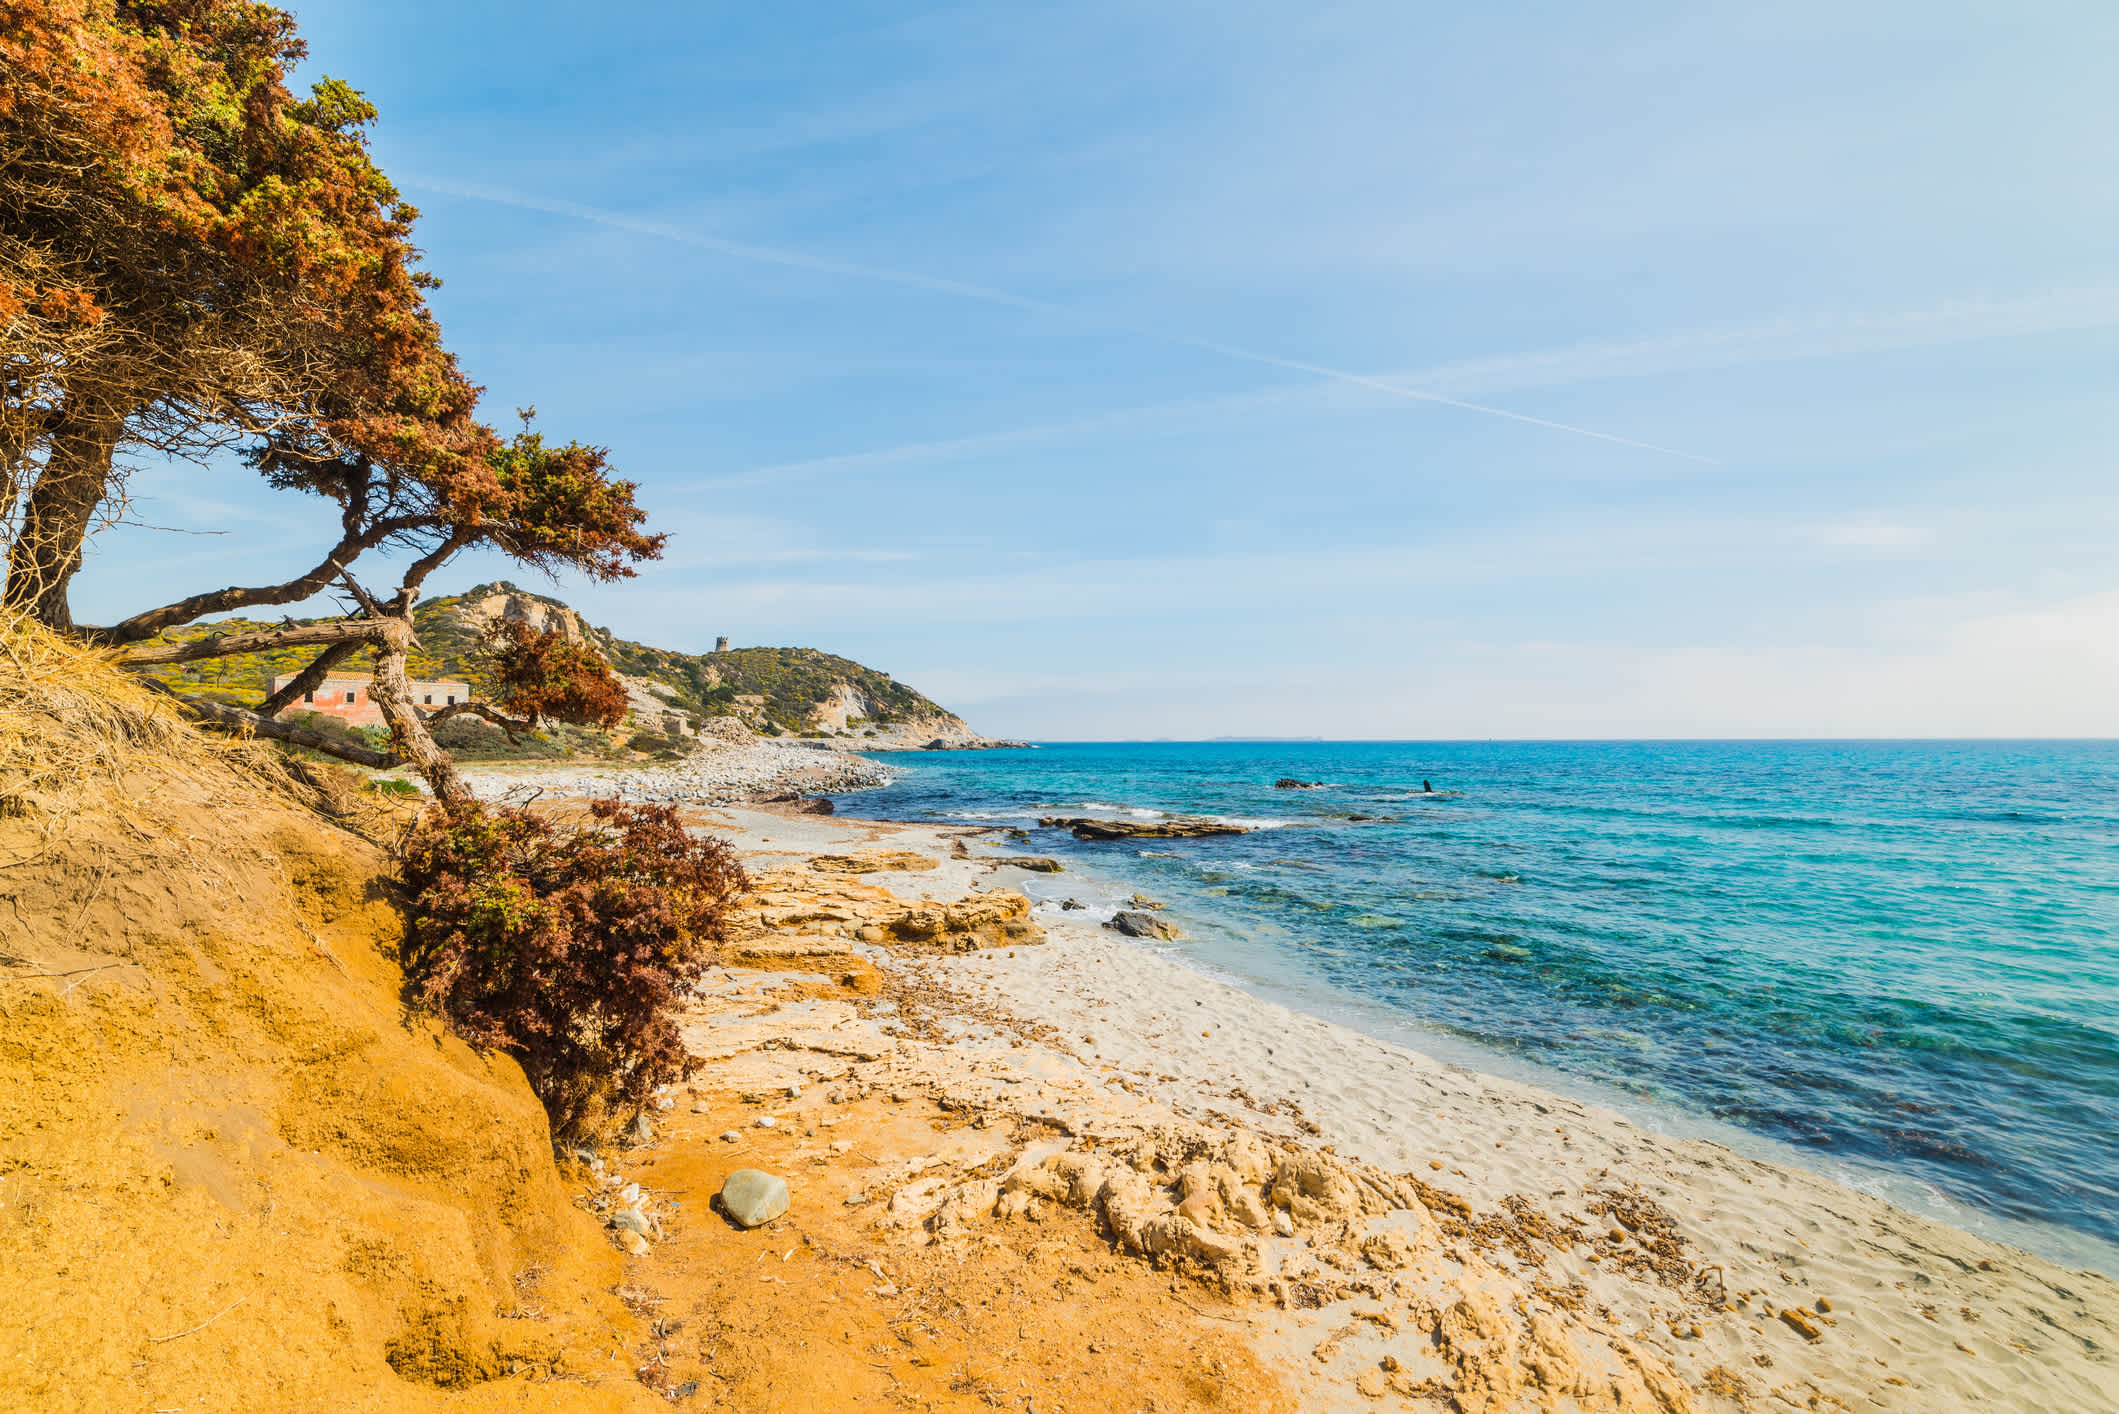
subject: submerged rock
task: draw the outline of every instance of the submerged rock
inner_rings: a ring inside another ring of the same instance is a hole
[[[1188,838],[1247,834],[1249,828],[1218,821],[1186,817],[1151,822],[1123,821],[1081,817],[1042,817],[1039,826],[1067,828],[1078,838],[1089,840],[1111,840],[1141,838]]]
[[[1120,911],[1105,926],[1128,937],[1175,941],[1183,935],[1175,925],[1146,913],[1134,911]]]
[[[729,1175],[718,1195],[723,1210],[732,1221],[747,1229],[763,1225],[787,1213],[791,1201],[788,1186],[782,1178],[754,1169],[740,1169]]]
[[[1293,777],[1284,777],[1274,781],[1274,788],[1283,790],[1306,789],[1317,789],[1323,786],[1323,782],[1304,781]]]

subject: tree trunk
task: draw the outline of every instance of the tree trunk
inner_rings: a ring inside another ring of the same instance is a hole
[[[52,436],[44,468],[28,496],[19,533],[9,551],[7,579],[1,603],[63,633],[73,628],[67,601],[68,584],[81,565],[84,542],[96,512],[108,493],[114,452],[123,430],[122,416],[70,410]]]
[[[428,732],[415,704],[406,669],[406,654],[413,635],[408,621],[393,618],[382,621],[399,629],[377,648],[376,668],[370,686],[370,697],[382,712],[390,729],[393,753],[402,758],[425,778],[437,801],[453,814],[476,808],[476,798],[446,752],[441,749]]]

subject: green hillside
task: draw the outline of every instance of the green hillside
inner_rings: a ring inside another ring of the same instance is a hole
[[[414,611],[419,644],[407,666],[416,679],[465,679],[480,695],[489,689],[478,654],[484,623],[480,604],[502,594],[530,601],[579,627],[621,674],[666,683],[676,692],[672,704],[699,717],[737,716],[763,729],[797,734],[819,730],[819,709],[849,691],[866,706],[847,721],[850,728],[931,721],[962,727],[950,713],[890,675],[815,648],[755,647],[708,654],[691,654],[652,647],[585,624],[561,601],[502,582],[424,601]],[[315,655],[313,647],[156,668],[153,675],[187,692],[204,691],[244,706],[261,702],[272,676],[296,673]],[[279,623],[233,619],[188,627],[173,636],[187,640],[211,634],[269,630]],[[341,676],[363,676],[372,669],[371,657],[364,651],[337,670]]]

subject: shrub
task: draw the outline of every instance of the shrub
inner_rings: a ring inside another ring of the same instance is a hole
[[[595,647],[582,640],[568,638],[559,630],[534,630],[519,621],[501,619],[489,626],[482,641],[501,710],[535,720],[544,716],[579,725],[613,728],[625,719],[628,699],[625,691]]]
[[[424,821],[406,843],[404,875],[413,897],[405,961],[418,995],[473,1045],[509,1050],[518,1057],[561,1139],[597,1139],[639,1114],[657,1086],[688,1076],[694,1065],[672,1019],[680,990],[699,979],[725,935],[728,904],[749,886],[747,877],[724,841],[688,834],[674,808],[599,801],[586,825],[565,826],[518,808],[478,807]]]

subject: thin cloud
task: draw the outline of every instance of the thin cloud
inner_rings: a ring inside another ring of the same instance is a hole
[[[2119,285],[2089,285],[2009,298],[1963,297],[1901,310],[1833,313],[1516,353],[1358,378],[1358,385],[1404,394],[1409,383],[1429,389],[1454,385],[1509,390],[1920,348],[2119,325]],[[695,484],[701,487],[726,488],[908,463],[953,459],[1055,441],[1165,417],[1278,403],[1306,405],[1329,384],[1303,383],[1220,397],[1150,404],[1071,421],[781,463]]]
[[[744,260],[892,284],[1007,307],[1089,327],[1103,328],[1248,363],[1300,372],[1381,392],[1393,397],[1453,408],[1712,466],[1716,459],[1674,448],[1400,385],[1330,366],[1279,357],[1220,342],[1092,315],[1061,305],[990,287],[902,270],[827,259],[780,248],[733,241],[574,202],[527,195],[496,187],[420,178],[402,183],[407,187],[569,217],[639,235],[675,242]]]

